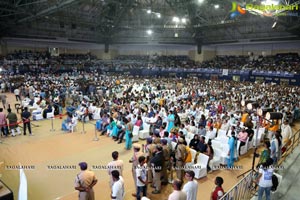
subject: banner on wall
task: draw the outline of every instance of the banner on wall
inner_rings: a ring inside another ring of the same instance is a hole
[[[56,47],[52,48],[53,47],[49,48],[49,52],[51,56],[59,56],[59,48],[54,48]]]
[[[229,70],[227,69],[223,69],[222,74],[224,76],[228,76]]]

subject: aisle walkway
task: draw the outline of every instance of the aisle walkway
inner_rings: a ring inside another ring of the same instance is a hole
[[[298,146],[293,153],[290,156],[283,164],[284,168],[284,170],[280,171],[279,174],[283,176],[283,179],[277,192],[274,194],[273,199],[292,200],[297,200],[299,199],[300,191],[299,192],[300,184],[300,167],[299,169],[300,163],[300,149]]]

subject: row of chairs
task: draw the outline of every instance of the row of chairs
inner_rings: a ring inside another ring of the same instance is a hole
[[[33,120],[40,120],[44,119],[43,116],[43,111],[40,107],[40,109],[35,109],[37,110],[32,111],[32,116]],[[54,118],[54,107],[52,107],[52,112],[46,114],[46,117],[47,119]]]

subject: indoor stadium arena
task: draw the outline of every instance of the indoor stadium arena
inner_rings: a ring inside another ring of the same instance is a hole
[[[0,200],[186,200],[290,200],[299,199],[300,171],[300,144],[300,0],[241,0],[237,1],[221,0],[0,0]]]

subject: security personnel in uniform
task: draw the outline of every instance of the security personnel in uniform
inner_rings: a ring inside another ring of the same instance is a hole
[[[146,154],[147,165],[149,169],[151,167],[150,162],[151,158],[152,160],[154,149],[155,149],[155,145],[152,143],[153,141],[151,137],[148,137],[146,140],[147,144],[146,142],[145,150]],[[151,170],[148,170],[147,173],[148,183],[152,183],[153,181],[153,176]]]
[[[132,173],[135,185],[135,188],[137,188],[137,184],[136,181],[137,183],[136,173],[136,169],[139,163],[138,161],[139,157],[143,155],[143,152],[139,150],[141,150],[141,145],[137,143],[135,143],[134,142],[133,147],[134,152],[132,157],[129,161],[131,164],[132,162]],[[133,195],[132,196],[136,197],[136,192],[135,192],[131,194]]]
[[[162,171],[163,179],[162,184],[167,184],[168,182],[168,171],[167,171],[170,166],[170,149],[167,143],[168,141],[166,139],[162,139],[161,141],[163,149],[163,153],[164,161]]]
[[[97,182],[97,180],[94,172],[87,170],[87,163],[85,162],[80,162],[79,164],[81,171],[76,177],[75,180],[75,190],[78,190],[79,192],[79,200],[94,200],[95,198],[93,187]]]
[[[182,143],[184,143],[184,140],[181,138],[179,138],[178,141],[177,149],[175,151],[176,167],[176,174],[178,179],[182,181],[183,181],[184,173],[184,169],[185,161],[184,163],[187,154],[186,150],[186,146]]]

